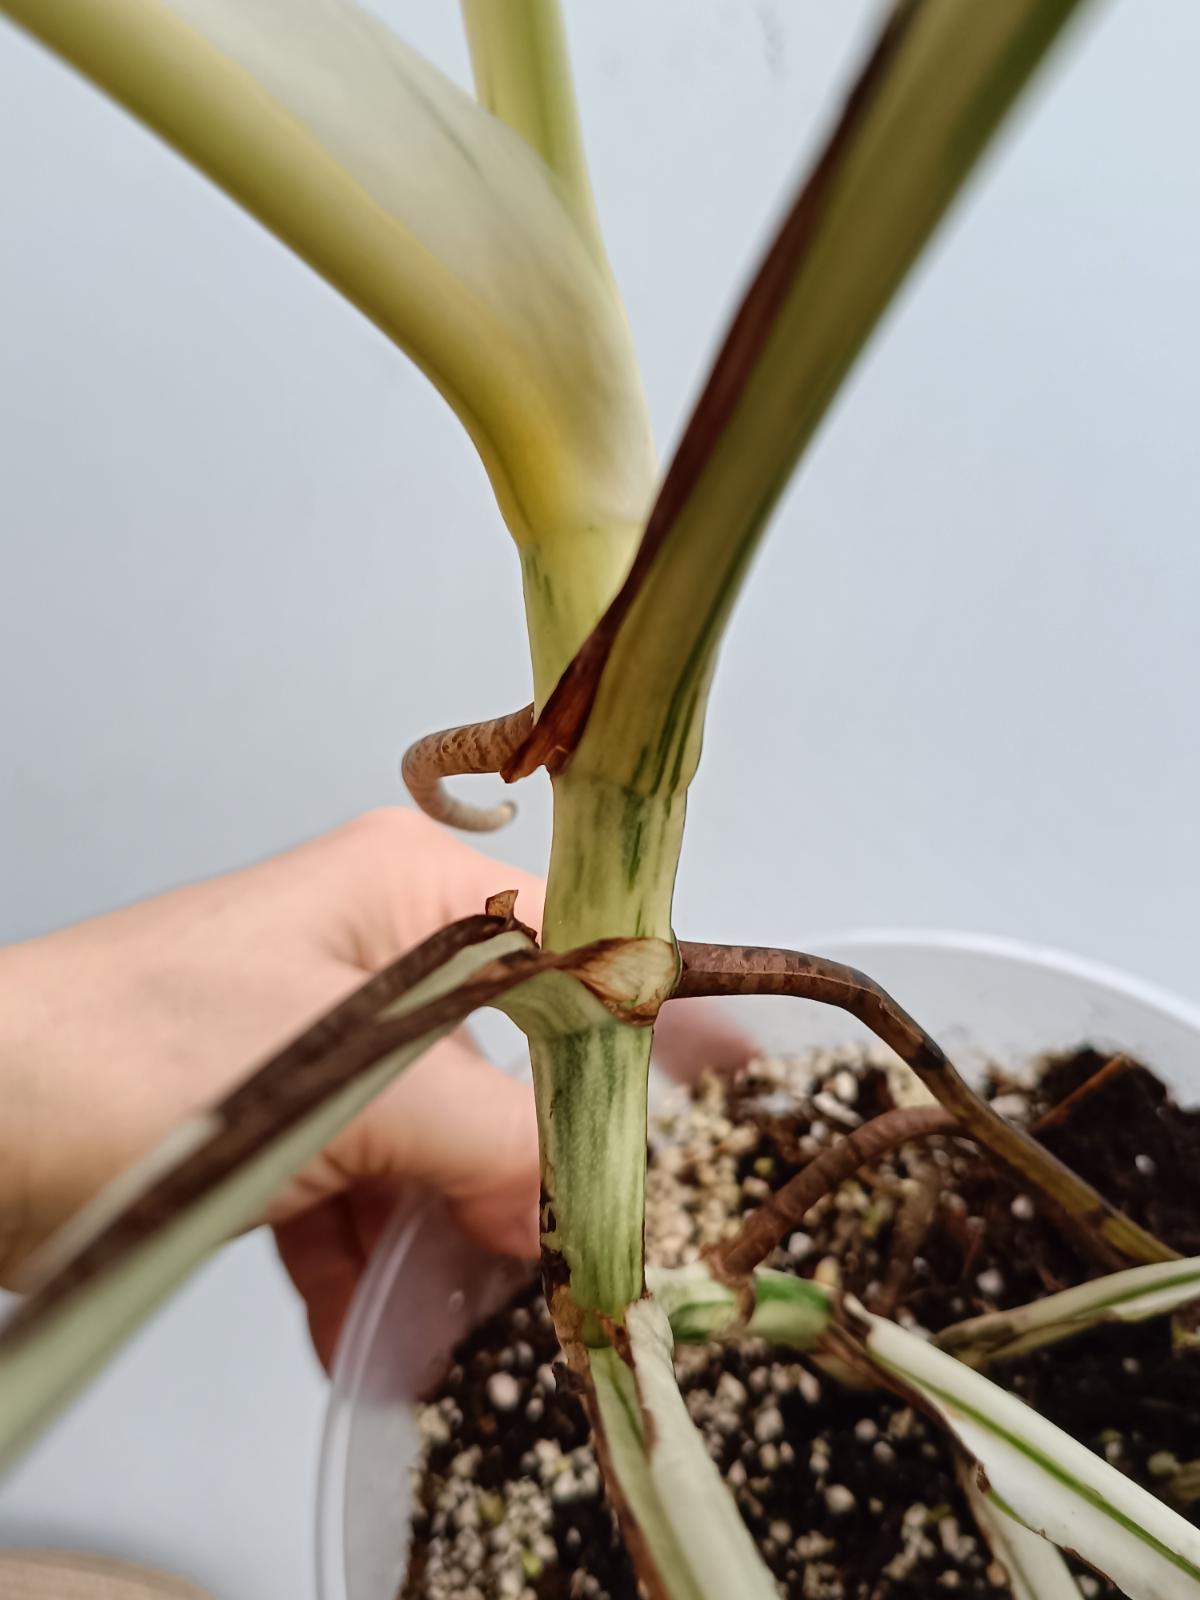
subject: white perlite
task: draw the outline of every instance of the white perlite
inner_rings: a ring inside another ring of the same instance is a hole
[[[514,1410],[521,1400],[521,1386],[515,1377],[507,1372],[498,1372],[489,1379],[485,1389],[490,1402],[498,1411],[507,1412]]]

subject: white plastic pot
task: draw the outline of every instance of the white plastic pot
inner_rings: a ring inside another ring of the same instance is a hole
[[[438,1202],[415,1194],[397,1213],[366,1275],[348,1320],[336,1359],[321,1462],[317,1525],[320,1600],[395,1600],[407,1555],[410,1476],[418,1446],[412,1402],[438,1379],[457,1340],[510,1296],[528,1269],[490,1257],[450,1229]],[[962,1070],[977,1074],[989,1061],[1014,1068],[1038,1053],[1086,1044],[1143,1058],[1186,1099],[1200,1099],[1200,1010],[1136,979],[1069,956],[1004,940],[948,933],[869,931],[816,941],[809,947],[868,972],[934,1035]],[[789,1053],[864,1039],[866,1030],[841,1011],[776,996],[730,1000],[740,1025],[768,1050]]]

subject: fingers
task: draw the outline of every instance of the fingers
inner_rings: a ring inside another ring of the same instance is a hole
[[[331,1145],[325,1154],[347,1181],[395,1182],[406,1177],[428,1184],[447,1196],[459,1225],[481,1244],[508,1254],[537,1257],[539,1173],[536,1127],[531,1088],[505,1075],[481,1057],[462,1030],[436,1046]]]
[[[434,824],[428,824],[435,830],[440,847],[437,866],[444,906],[451,918],[469,915],[482,909],[485,900],[498,890],[515,889],[519,895],[515,910],[519,920],[539,932],[542,924],[545,885],[542,880],[524,871],[486,856]]]
[[[662,1009],[655,1030],[655,1062],[679,1082],[695,1082],[705,1071],[732,1072],[745,1065],[758,1052],[755,1041],[734,1024],[719,1002],[698,998],[668,1002]]]
[[[359,1208],[370,1203],[367,1185],[355,1191],[339,1193],[276,1226],[276,1243],[283,1265],[304,1302],[310,1335],[318,1358],[327,1371],[331,1369],[336,1344],[370,1254],[357,1222]],[[395,1192],[376,1191],[382,1213],[373,1234],[375,1241],[396,1203]]]
[[[366,971],[376,971],[448,922],[483,911],[487,897],[506,889],[518,890],[517,918],[538,930],[541,924],[544,886],[535,876],[482,854],[415,810],[397,807],[373,811],[302,849],[315,854],[329,907],[325,922],[336,955]]]
[[[357,1285],[407,1180],[428,1184],[446,1196],[457,1225],[487,1249],[534,1260],[539,1253],[538,1216],[539,1176],[536,1130],[531,1089],[499,1072],[479,1055],[464,1031],[441,1042],[407,1072],[399,1082],[345,1130],[271,1209],[282,1261],[305,1302],[312,1339],[321,1361],[328,1366]]]

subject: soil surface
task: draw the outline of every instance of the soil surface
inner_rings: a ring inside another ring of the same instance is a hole
[[[1010,1592],[1005,1572],[980,1537],[956,1482],[953,1454],[929,1422],[884,1393],[850,1393],[796,1358],[748,1346],[681,1351],[678,1368],[687,1403],[785,1595],[810,1600],[909,1600],[943,1593],[1000,1600]],[[636,1582],[607,1510],[581,1407],[554,1379],[557,1344],[540,1293],[533,1286],[461,1347],[444,1384],[422,1411],[425,1460],[418,1480],[411,1566],[400,1600],[635,1600]],[[930,1333],[980,1312],[1012,1307],[1087,1278],[1091,1272],[1025,1194],[963,1139],[941,1135],[904,1147],[821,1202],[769,1263],[808,1276],[835,1277],[873,1309]],[[733,1082],[708,1079],[657,1121],[648,1183],[647,1234],[650,1259],[673,1265],[693,1258],[839,1134],[895,1104],[903,1082],[875,1056],[849,1053],[789,1061],[759,1061]],[[1182,1254],[1200,1254],[1200,1213],[1192,1188],[1200,1163],[1200,1112],[1178,1108],[1148,1069],[1086,1050],[1043,1063],[1023,1080],[994,1078],[987,1090],[1002,1114],[1026,1125],[1076,1171]],[[1170,1319],[1100,1329],[990,1371],[1055,1422],[1193,1519],[1200,1516],[1200,1348],[1173,1350]],[[1110,1584],[1077,1566],[1080,1593],[1093,1598],[1119,1594]]]

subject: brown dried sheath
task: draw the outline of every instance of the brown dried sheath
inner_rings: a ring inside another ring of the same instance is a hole
[[[411,745],[401,760],[401,776],[413,800],[422,811],[435,820],[464,831],[487,832],[503,827],[515,814],[516,807],[510,800],[493,807],[478,807],[457,799],[445,788],[442,779],[454,776],[499,773],[533,728],[533,704],[490,721],[458,726],[429,734]]]
[[[846,965],[783,948],[679,943],[682,971],[674,996],[769,993],[812,1000],[849,1011],[889,1045],[992,1157],[1039,1193],[1061,1227],[1091,1257],[1110,1270],[1129,1262],[1176,1260],[1178,1255],[1113,1206],[1028,1134],[1006,1122],[967,1084],[934,1040],[874,980]]]

